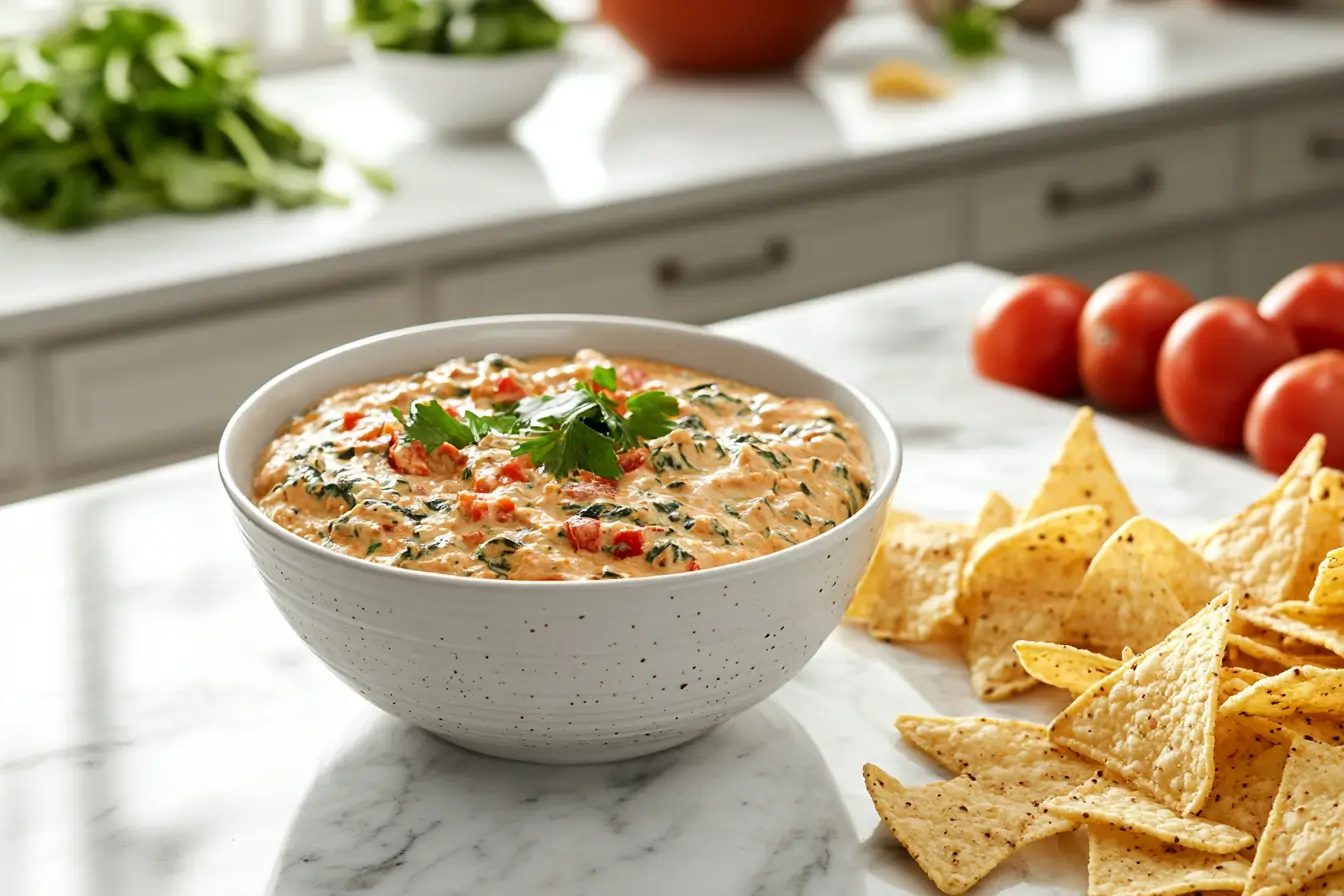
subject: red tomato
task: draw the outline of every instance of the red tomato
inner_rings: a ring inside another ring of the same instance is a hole
[[[974,323],[972,350],[976,370],[985,378],[1055,397],[1063,397],[1076,393],[1079,385],[1077,362],[1077,335],[1079,318],[1089,293],[1085,286],[1069,279],[1047,274],[1036,274],[1018,278],[993,293],[982,307]]]
[[[1303,352],[1310,353],[1332,348],[1344,350],[1344,262],[1311,264],[1290,274],[1273,287],[1262,300],[1259,307],[1261,316],[1285,325],[1293,331]]]
[[[1296,341],[1288,329],[1260,318],[1253,303],[1240,298],[1219,298],[1197,304],[1178,319],[1161,345],[1157,366],[1157,390],[1162,410],[1169,423],[1190,441],[1213,447],[1239,447],[1245,418],[1255,392],[1270,373],[1299,354]]]
[[[528,477],[521,464],[516,459],[512,459],[503,463],[499,468],[499,477],[507,481],[519,482],[526,481]]]
[[[1182,286],[1159,274],[1147,272],[1132,272],[1115,277],[1098,287],[1082,311],[1078,333],[1080,377],[1085,391],[1102,404],[1127,412],[1145,411],[1157,406],[1156,363],[1163,339],[1176,320],[1196,302],[1194,296]]]
[[[343,415],[343,419],[342,423],[344,431],[351,431],[365,415],[361,412],[355,411],[346,411]]]
[[[571,516],[564,522],[564,531],[573,548],[577,551],[596,552],[600,550],[601,542],[600,524],[597,520],[578,516]]]
[[[644,550],[644,537],[641,529],[627,529],[616,533],[613,538],[613,555],[617,560],[640,555]]]
[[[618,461],[623,471],[629,473],[642,466],[649,460],[651,454],[649,448],[638,448],[618,454]]]
[[[1344,350],[1327,350],[1296,359],[1279,368],[1261,385],[1252,402],[1245,423],[1245,444],[1253,460],[1263,469],[1276,475],[1285,471],[1308,439],[1318,432],[1326,437],[1325,465],[1344,468]]]
[[[423,444],[415,440],[399,443],[397,434],[393,432],[390,439],[387,457],[390,465],[395,471],[409,475],[428,475],[430,471],[427,454]]]

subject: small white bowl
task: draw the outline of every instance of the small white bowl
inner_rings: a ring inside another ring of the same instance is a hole
[[[474,134],[500,130],[527,112],[544,95],[551,82],[566,64],[566,54],[560,50],[536,50],[489,56],[456,56],[380,50],[365,38],[354,41],[353,54],[357,64],[368,71],[392,99],[436,133]]]
[[[430,324],[355,342],[298,365],[263,386],[238,409],[222,434],[219,469],[254,563],[282,615],[321,660],[357,692],[385,711],[477,752],[508,758],[557,763],[611,761],[652,753],[685,742],[764,699],[798,672],[835,627],[872,553],[902,461],[898,441],[883,410],[855,389],[766,348],[692,327],[648,320],[586,315],[528,315]],[[251,483],[261,454],[278,429],[303,408],[338,388],[491,352],[528,356],[570,354],[582,347],[666,361],[744,381],[782,395],[828,399],[859,426],[871,450],[874,476],[870,499],[853,517],[825,533],[777,553],[702,571],[611,581],[524,582],[476,579],[383,566],[329,551],[277,525],[253,504]]]

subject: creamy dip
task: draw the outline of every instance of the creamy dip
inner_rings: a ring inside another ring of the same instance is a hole
[[[858,429],[825,401],[780,397],[736,381],[670,365],[582,350],[572,358],[516,359],[493,354],[479,361],[454,360],[422,373],[342,389],[291,422],[267,448],[253,484],[258,505],[276,524],[332,550],[385,565],[464,576],[526,580],[555,580],[638,577],[722,566],[782,550],[823,533],[853,515],[870,496],[869,456]],[[448,444],[432,453],[406,435],[392,408],[404,415],[417,400],[435,399],[451,414],[504,412],[525,396],[569,393],[605,366],[617,370],[616,401],[638,392],[661,390],[676,398],[675,430],[618,456],[624,475],[617,481],[578,470],[562,482],[511,451],[525,437],[493,433],[459,450]]]

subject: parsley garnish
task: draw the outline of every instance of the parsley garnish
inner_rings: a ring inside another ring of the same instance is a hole
[[[450,414],[434,399],[426,399],[411,404],[409,417],[404,416],[399,408],[391,408],[392,415],[404,426],[407,439],[420,442],[428,453],[432,453],[446,443],[460,449],[476,443],[491,431],[511,432],[517,419],[507,414],[480,416],[471,411],[464,412],[465,421],[457,419]]]

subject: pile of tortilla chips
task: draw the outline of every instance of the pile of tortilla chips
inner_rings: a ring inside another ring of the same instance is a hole
[[[1237,515],[1187,542],[1138,512],[1100,443],[1089,408],[1077,413],[1056,460],[1029,505],[1020,512],[999,493],[991,493],[974,524],[924,520],[903,511],[890,510],[882,541],[845,615],[846,622],[863,626],[873,638],[895,642],[959,640],[977,693],[985,700],[1005,699],[1038,683],[1020,664],[1012,645],[1022,640],[1072,645],[1117,660],[1126,649],[1143,651],[1160,641],[1225,589],[1244,595],[1230,638],[1240,667],[1271,673],[1302,663],[1333,666],[1344,651],[1344,601],[1333,608],[1310,596],[1316,568],[1329,551],[1344,546],[1344,472],[1322,467],[1324,438],[1315,436],[1272,490]]]
[[[1086,410],[1079,415],[1050,477],[1021,519],[1001,511],[983,530],[957,530],[895,515],[852,611],[878,637],[902,640],[960,636],[978,693],[993,700],[1041,683],[1066,690],[1074,699],[1048,726],[1001,719],[901,716],[895,724],[903,737],[957,777],[908,787],[872,763],[864,768],[865,784],[883,823],[942,892],[961,894],[1026,844],[1085,826],[1089,844],[1088,896],[1179,896],[1186,893],[1233,892],[1254,896],[1344,896],[1344,547],[1344,476],[1321,466],[1323,439],[1314,438],[1267,496],[1188,544],[1136,513],[1101,449]]]

